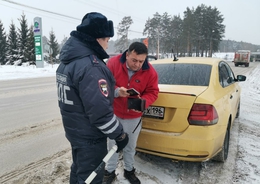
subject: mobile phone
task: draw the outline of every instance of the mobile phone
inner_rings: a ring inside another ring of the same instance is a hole
[[[128,94],[129,92],[130,96],[133,96],[141,94],[136,90],[133,88],[130,89],[128,89],[127,92]]]

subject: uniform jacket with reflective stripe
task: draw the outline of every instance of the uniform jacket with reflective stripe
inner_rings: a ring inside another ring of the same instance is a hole
[[[74,145],[83,145],[90,141],[94,142],[107,137],[114,139],[123,133],[123,129],[121,124],[116,119],[113,112],[113,105],[112,107],[115,81],[110,71],[102,60],[97,57],[95,52],[84,42],[73,36],[71,36],[62,48],[60,55],[61,64],[59,66],[56,72],[56,78],[58,93],[58,100],[63,123],[67,139]]]

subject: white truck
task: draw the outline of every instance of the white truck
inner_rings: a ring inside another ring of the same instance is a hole
[[[248,67],[250,62],[250,53],[252,53],[248,50],[237,50],[239,51],[235,52],[234,58],[234,62],[233,60],[235,66],[244,65],[246,67]]]

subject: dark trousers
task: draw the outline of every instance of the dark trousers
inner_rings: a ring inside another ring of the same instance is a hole
[[[107,143],[106,139],[105,139],[100,142],[96,143],[88,143],[87,145],[81,146],[73,146],[72,144],[72,156],[73,162],[71,166],[70,180],[70,184],[85,184],[85,181],[90,174],[98,167],[107,153]],[[102,182],[104,174],[104,169],[98,173],[91,183],[92,184],[102,184]]]

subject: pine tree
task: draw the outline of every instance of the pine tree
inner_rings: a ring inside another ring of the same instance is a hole
[[[0,19],[0,65],[3,64],[5,64],[7,61],[7,45],[6,34],[2,23]]]
[[[210,29],[209,30],[209,57],[212,57],[212,54],[213,52],[218,50],[220,41],[221,41],[224,36],[225,31],[225,27],[222,23],[224,20],[223,15],[221,15],[217,8],[214,8],[208,7],[209,15],[210,13],[209,22],[212,24],[209,24]]]
[[[34,38],[33,25],[31,25],[29,31],[27,45],[27,52],[28,60],[30,64],[36,64],[35,61],[35,47]]]
[[[155,41],[157,41],[153,38],[152,37],[151,35],[153,34],[151,33],[153,29],[152,30],[151,22],[152,24],[152,19],[148,18],[148,19],[145,24],[145,29],[144,27],[143,35],[147,36],[149,40],[149,44],[148,47],[149,52],[154,53],[156,50],[156,46]]]
[[[64,44],[65,44],[68,39],[67,37],[64,37],[62,41],[61,40],[60,48],[62,48]]]
[[[165,43],[161,42],[160,43],[161,37],[161,36],[163,33],[162,20],[162,16],[157,12],[153,15],[155,16],[151,19],[149,18],[146,22],[145,27],[143,33],[145,36],[146,34],[149,39],[149,52],[155,53],[154,52],[158,55],[160,51],[159,52],[160,48],[159,47]]]
[[[198,57],[199,49],[202,57],[204,53],[210,57],[212,57],[212,52],[218,50],[219,44],[223,37],[224,37],[225,27],[222,23],[224,19],[223,17],[217,9],[210,6],[208,7],[203,4],[195,9],[197,10],[187,8],[187,11],[184,12],[184,16],[183,39],[186,39],[185,45],[186,44],[187,51],[190,55],[195,50]]]
[[[50,51],[51,49],[50,56],[52,60],[51,62],[54,63],[58,62],[57,56],[59,53],[59,45],[56,38],[55,34],[53,30],[52,29],[49,35],[48,45],[50,46]]]
[[[128,31],[130,27],[133,22],[132,18],[130,17],[132,16],[125,16],[127,17],[123,17],[122,21],[119,23],[118,28],[118,33],[117,31],[118,36],[120,36],[119,40],[117,41],[115,45],[116,49],[116,52],[120,52],[127,49],[130,43],[128,41]]]
[[[28,43],[29,31],[27,21],[25,17],[25,14],[22,14],[20,19],[18,19],[20,23],[20,29],[18,29],[18,45],[20,58],[22,62],[23,63],[28,61],[29,59],[29,52],[30,52],[27,47],[28,45],[27,41]]]
[[[17,38],[16,28],[12,20],[10,27],[9,28],[9,33],[7,41],[7,46],[8,50],[7,53],[7,57],[8,61],[7,64],[9,64],[14,65],[12,64],[17,64],[16,61],[20,62],[19,58],[20,58],[18,53],[18,49]]]
[[[203,22],[205,19],[204,15],[205,15],[206,8],[205,5],[201,4],[203,5],[197,7],[194,12],[194,20],[195,18],[193,29],[194,29],[192,37],[193,37],[193,50],[195,53],[197,58],[200,54],[201,51],[204,52],[205,46],[204,40],[205,40],[203,33],[204,31],[204,27]]]
[[[193,44],[192,46],[193,41],[194,29],[194,15],[193,17],[194,12],[194,8],[191,9],[187,7],[186,11],[184,12],[183,29],[183,35],[182,35],[184,43],[186,47],[186,49],[185,53],[189,54],[188,55],[188,56],[192,56],[192,50]]]
[[[144,30],[142,35],[146,35],[149,39],[149,52],[172,52],[176,53],[181,56],[183,56],[187,53],[189,57],[195,52],[197,56],[203,56],[203,53],[209,53],[210,58],[213,52],[218,50],[220,42],[224,36],[225,27],[222,23],[224,19],[220,12],[215,8],[208,7],[202,4],[202,5],[197,7],[196,10],[188,8],[184,12],[183,20],[178,16],[173,16],[173,18],[165,12],[162,16],[156,12],[152,18],[148,18],[146,22]]]
[[[164,43],[162,44],[160,44],[160,49],[161,53],[167,53],[171,52],[172,49],[170,48],[173,48],[174,39],[173,34],[173,29],[172,31],[170,24],[171,26],[171,21],[172,19],[170,15],[166,12],[162,15],[161,19],[161,23],[162,31],[160,37],[161,35],[160,43]]]
[[[172,55],[173,54],[177,54],[178,57],[178,54],[181,49],[181,36],[183,28],[183,21],[180,16],[180,15],[178,16],[174,16],[172,20],[171,21],[169,29],[172,30],[171,36],[173,39],[173,44],[171,48]]]

